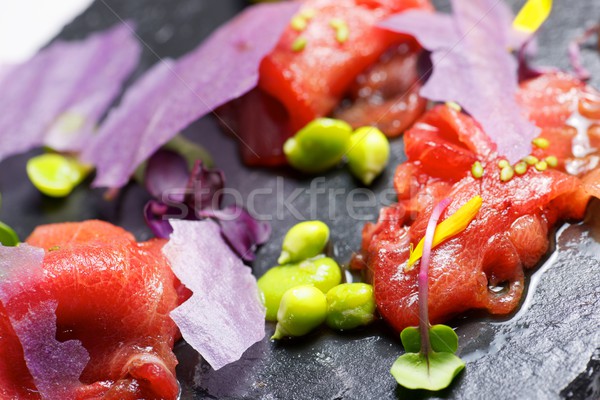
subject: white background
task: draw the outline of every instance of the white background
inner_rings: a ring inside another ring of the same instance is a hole
[[[94,0],[0,0],[0,64],[14,64],[25,60],[32,56],[41,47],[56,35],[61,29],[66,24],[88,7]]]

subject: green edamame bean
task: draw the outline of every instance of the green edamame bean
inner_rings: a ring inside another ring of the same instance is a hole
[[[280,339],[287,336],[300,336],[305,335],[325,321],[327,309],[327,303],[325,295],[316,287],[307,285],[303,285],[287,290],[282,297],[280,306],[278,310],[277,317],[278,321],[275,332],[271,339]]]
[[[364,283],[347,283],[336,286],[327,292],[327,315],[326,322],[331,328],[340,330],[351,329],[371,323],[374,319],[375,305],[372,286]]]
[[[283,150],[290,165],[301,171],[309,173],[316,173],[324,171],[334,166],[341,161],[349,145],[352,129],[350,125],[343,121],[327,118],[319,118],[311,122],[299,131],[296,135],[285,142]]]
[[[333,259],[325,257],[320,257],[307,260],[299,263],[273,267],[264,274],[258,281],[258,286],[261,292],[261,296],[266,309],[266,319],[274,322],[277,318],[277,314],[282,296],[288,289],[302,285],[313,285],[324,293],[340,283],[342,278],[340,267]]]
[[[329,239],[329,229],[327,225],[320,221],[304,221],[293,226],[286,234],[283,241],[281,254],[278,260],[278,264],[284,264],[301,261],[305,259],[314,257],[322,253]]]
[[[64,197],[71,193],[74,188],[85,179],[92,169],[90,166],[81,164],[78,160],[73,157],[52,153],[47,153],[29,159],[26,166],[27,173],[30,180],[37,189],[44,194],[53,197]]]
[[[386,136],[378,129],[374,127],[363,127],[356,130],[351,136],[349,149],[347,154],[348,166],[353,175],[366,185],[370,185],[375,178],[384,170],[389,160],[390,148],[389,142]]]

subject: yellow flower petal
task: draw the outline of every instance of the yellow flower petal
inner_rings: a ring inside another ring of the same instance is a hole
[[[450,238],[465,230],[472,220],[474,219],[482,205],[482,197],[478,195],[472,198],[453,214],[437,225],[434,235],[432,247],[433,248]],[[424,237],[413,250],[411,250],[407,266],[405,270],[407,271],[412,269],[414,265],[422,256],[424,244]]]
[[[552,0],[528,0],[519,12],[513,22],[513,26],[515,29],[529,33],[534,33],[548,17],[552,8]]]

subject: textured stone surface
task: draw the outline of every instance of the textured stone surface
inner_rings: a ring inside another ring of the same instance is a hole
[[[437,394],[405,391],[398,387],[389,373],[389,368],[402,349],[396,334],[382,323],[357,331],[340,334],[324,329],[294,342],[272,343],[265,339],[250,349],[241,361],[214,372],[183,343],[177,349],[181,363],[178,371],[185,399],[314,399],[480,398],[537,399],[564,397],[580,399],[600,397],[600,375],[597,349],[600,345],[600,207],[596,206],[587,224],[568,227],[562,231],[557,241],[557,252],[532,276],[525,304],[517,315],[502,321],[475,314],[452,321],[460,337],[460,354],[467,362],[466,370],[449,389]],[[391,184],[394,166],[404,160],[402,140],[393,141],[391,165],[371,188],[376,200],[351,212],[347,207],[348,193],[353,190],[357,200],[368,200],[369,196],[343,167],[330,172],[323,178],[306,178],[290,170],[248,169],[241,165],[234,140],[221,134],[210,117],[192,125],[184,134],[211,150],[217,165],[226,171],[229,187],[238,189],[245,202],[253,189],[263,189],[252,212],[273,217],[273,240],[260,250],[254,269],[258,276],[275,263],[284,233],[299,217],[323,219],[332,227],[333,254],[344,263],[360,245],[360,231],[365,221],[374,220],[381,205],[392,201]],[[121,19],[133,19],[137,24],[137,31],[146,46],[136,77],[161,57],[177,57],[194,48],[206,34],[240,8],[246,2],[226,0],[98,0],[60,34],[64,38],[75,38],[116,23]],[[0,165],[0,187],[3,197],[0,219],[14,227],[23,238],[38,224],[92,218],[102,218],[123,226],[142,240],[151,236],[144,224],[141,210],[148,197],[144,190],[134,184],[125,188],[116,202],[104,202],[101,191],[91,191],[82,186],[66,199],[48,199],[36,192],[27,179],[24,168],[30,154],[11,158]],[[552,16],[540,35],[539,63],[566,67],[565,44],[586,26],[600,19],[600,3],[592,0],[557,1]],[[583,51],[586,64],[595,76],[596,87],[600,85],[600,59],[591,47]],[[318,194],[313,197],[306,191],[312,184]],[[284,207],[284,199],[290,200],[291,207]],[[268,335],[275,328],[268,324]]]

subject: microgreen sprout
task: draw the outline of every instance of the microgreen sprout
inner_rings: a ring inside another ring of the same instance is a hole
[[[335,18],[330,21],[330,25],[336,32],[336,39],[339,43],[343,43],[348,40],[349,36],[349,29],[347,24],[344,20],[337,18]]]
[[[443,325],[430,326],[428,314],[428,274],[430,257],[435,235],[438,229],[437,223],[442,213],[452,201],[447,197],[434,208],[427,227],[424,241],[423,250],[418,277],[419,327],[406,327],[401,334],[401,340],[406,352],[396,360],[391,369],[391,373],[399,384],[410,389],[440,390],[449,386],[453,379],[465,366],[464,362],[454,354],[458,348],[458,338],[455,332],[450,327]]]

